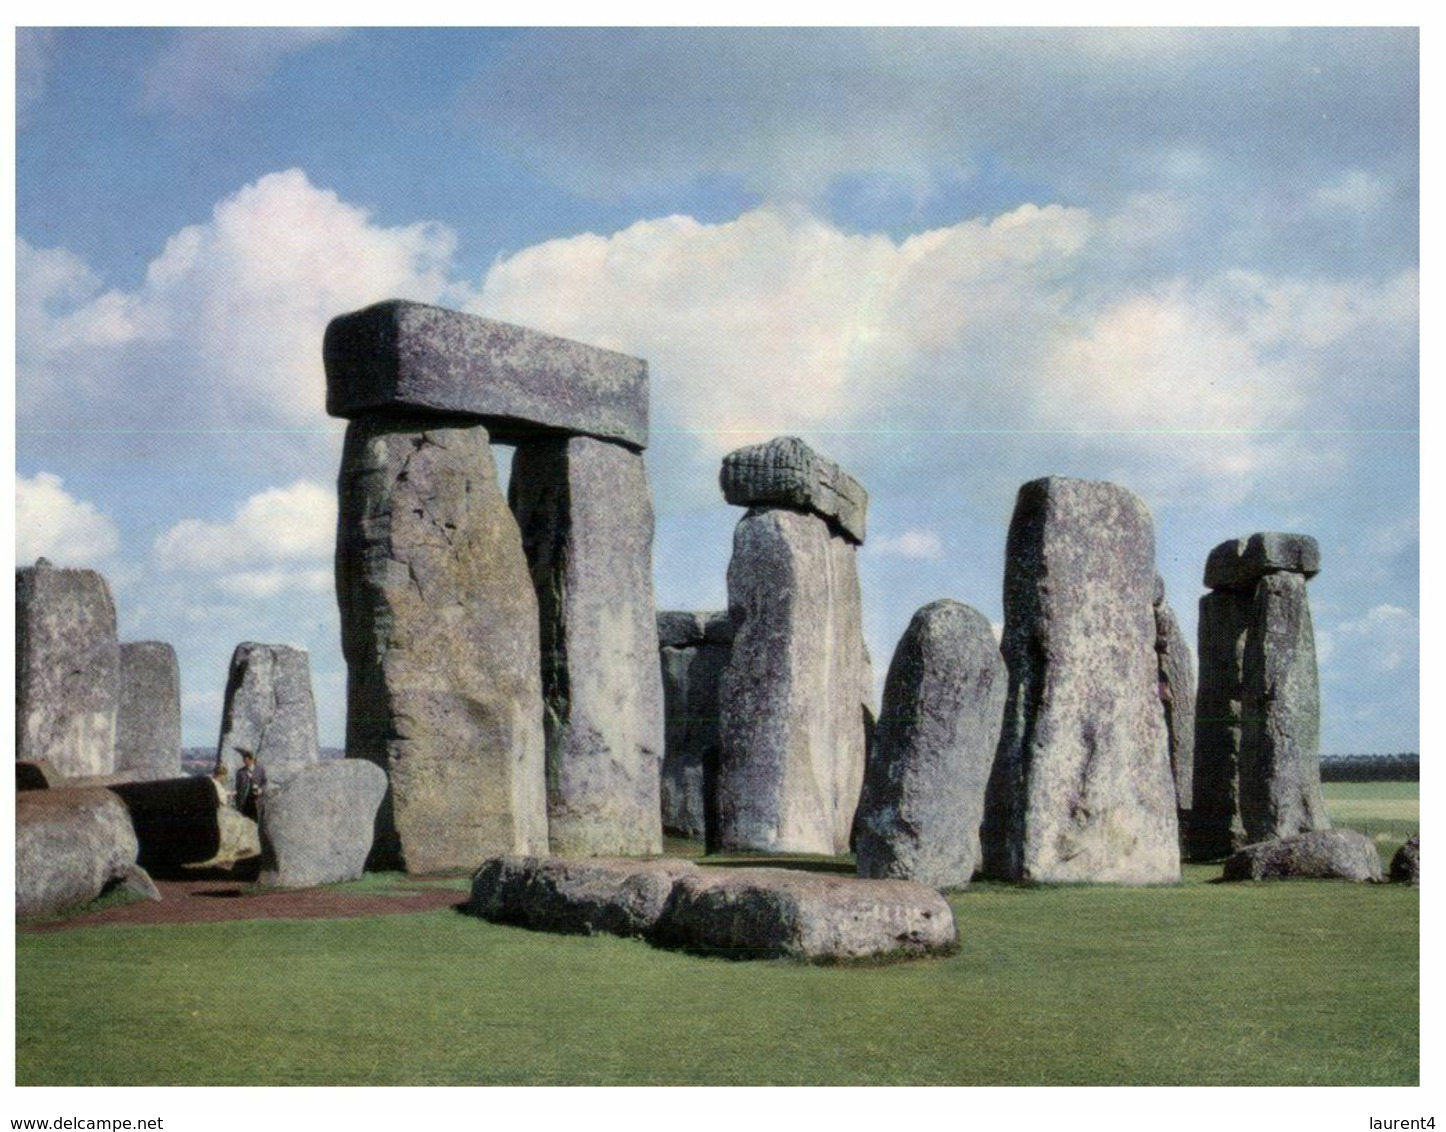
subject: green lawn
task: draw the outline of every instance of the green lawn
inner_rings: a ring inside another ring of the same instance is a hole
[[[1419,832],[1419,782],[1366,782],[1362,783],[1327,783],[1323,786],[1328,810],[1335,825],[1359,830],[1376,838],[1384,850],[1389,843],[1391,853],[1406,837]]]
[[[545,935],[481,922],[450,911],[339,921],[264,921],[164,927],[109,927],[17,936],[17,1083],[60,1084],[1414,1084],[1418,1081],[1418,891],[1404,887],[1317,883],[1217,885],[1218,867],[1191,866],[1179,887],[1148,889],[975,887],[951,898],[962,930],[962,950],[951,958],[874,967],[828,968],[785,962],[739,963],[658,951],[638,941]],[[1371,795],[1393,808],[1403,793],[1372,786],[1328,789],[1333,808]],[[373,892],[401,882],[373,875],[356,886]]]

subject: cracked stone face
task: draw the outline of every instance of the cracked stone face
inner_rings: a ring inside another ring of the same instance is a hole
[[[319,758],[316,715],[307,650],[291,646],[244,642],[234,650],[229,671],[217,760],[233,776],[242,764],[242,751],[253,752],[271,780],[280,780],[301,767],[314,763]]]
[[[347,754],[372,760],[388,772],[389,788],[378,815],[373,864],[403,865],[413,873],[474,866],[498,853],[539,853],[547,849],[538,607],[516,521],[500,489],[486,428],[464,420],[405,417],[359,419],[349,424],[339,480],[337,587],[348,670]]]

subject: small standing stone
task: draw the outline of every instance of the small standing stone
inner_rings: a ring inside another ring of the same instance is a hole
[[[888,673],[874,747],[870,754],[857,825],[857,858],[859,876],[914,880],[938,888],[964,888],[970,883],[977,865],[984,796],[1000,733],[1008,675],[987,618],[967,605],[945,599],[926,606],[915,614],[896,650]]]
[[[120,657],[114,602],[104,577],[93,570],[56,568],[43,557],[33,566],[16,570],[16,759],[50,762],[59,773],[69,776],[107,775],[115,769],[116,725],[120,685]]]
[[[272,782],[279,782],[303,767],[316,762],[319,756],[316,715],[307,650],[298,647],[248,642],[237,645],[230,663],[217,760],[233,776],[242,764],[242,752],[254,754]]]
[[[168,643],[147,641],[125,643],[120,646],[120,685],[115,768],[116,772],[143,779],[158,779],[179,776],[181,772],[181,706],[179,669],[174,649]]]
[[[268,792],[260,823],[261,861],[260,884],[268,886],[298,888],[351,880],[361,876],[372,844],[376,814],[387,789],[386,775],[378,766],[361,759],[336,759],[301,769],[282,785]]]
[[[1390,878],[1393,882],[1406,883],[1415,886],[1419,886],[1419,835],[1413,835],[1401,847],[1393,857],[1390,867]]]
[[[658,619],[660,662],[664,693],[665,741],[661,796],[664,832],[676,836],[704,840],[717,843],[715,794],[719,747],[719,687],[731,652],[732,628],[728,613],[659,612]]]
[[[1194,662],[1173,610],[1165,598],[1163,582],[1157,578],[1157,594],[1155,603],[1156,647],[1158,662],[1159,693],[1165,717],[1170,764],[1176,788],[1177,806],[1181,827],[1182,846],[1188,844],[1189,817],[1193,804],[1193,767],[1195,740],[1196,688]]]

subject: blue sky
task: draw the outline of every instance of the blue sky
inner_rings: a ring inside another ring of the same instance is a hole
[[[228,654],[241,639],[291,641],[311,649],[324,743],[341,742],[345,677],[329,573],[340,424],[323,415],[320,335],[329,316],[390,295],[439,302],[642,355],[652,367],[658,599],[664,607],[721,607],[734,511],[716,490],[717,460],[731,447],[781,432],[799,433],[855,473],[871,492],[870,541],[861,554],[868,637],[880,674],[914,609],[948,595],[1000,619],[1004,537],[1018,484],[1048,473],[1115,479],[1140,493],[1155,514],[1160,571],[1192,639],[1204,556],[1217,541],[1263,529],[1305,530],[1321,540],[1325,569],[1312,584],[1328,752],[1416,749],[1419,714],[1417,35],[1397,30],[1110,31],[111,30],[20,31],[17,49],[17,557],[97,566],[113,581],[124,637],[172,640],[181,655],[187,745],[215,743]]]

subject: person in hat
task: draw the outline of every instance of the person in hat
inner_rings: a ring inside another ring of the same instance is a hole
[[[265,770],[258,762],[253,752],[243,750],[241,753],[243,764],[236,774],[235,785],[235,795],[236,807],[243,815],[255,820],[259,820],[259,805],[264,795],[267,782]]]

